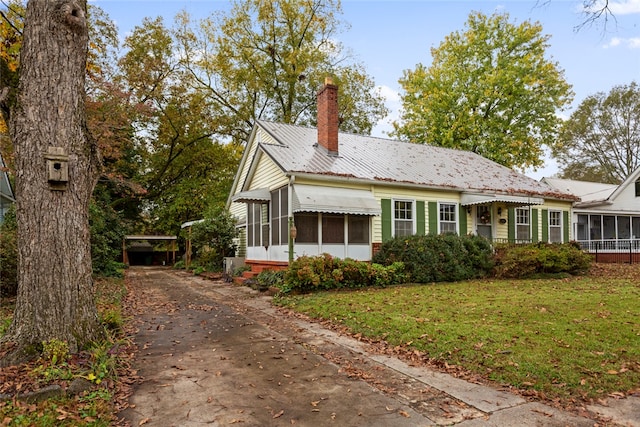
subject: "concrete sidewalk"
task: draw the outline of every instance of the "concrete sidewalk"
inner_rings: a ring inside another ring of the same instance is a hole
[[[607,405],[589,407],[589,412],[602,416],[597,420],[558,410],[542,403],[528,401],[510,392],[468,382],[424,368],[411,366],[399,359],[374,353],[362,342],[323,328],[318,324],[281,315],[270,303],[270,298],[246,287],[194,277],[164,269],[133,269],[128,272],[137,290],[156,302],[157,309],[139,316],[140,330],[135,339],[141,351],[138,360],[141,375],[145,378],[130,400],[132,407],[121,415],[133,425],[186,426],[239,424],[245,426],[320,426],[329,425],[352,426],[429,426],[438,425],[477,426],[588,426],[601,425],[640,426],[640,397],[609,401]]]

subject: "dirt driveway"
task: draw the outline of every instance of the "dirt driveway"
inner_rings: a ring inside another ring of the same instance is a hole
[[[565,413],[539,403],[529,402],[514,394],[467,382],[439,373],[412,367],[394,358],[370,353],[365,344],[324,329],[318,325],[283,315],[271,306],[269,298],[245,287],[200,278],[165,268],[136,267],[128,271],[128,282],[145,309],[136,316],[138,332],[135,337],[139,352],[136,362],[139,375],[143,378],[130,400],[131,407],[119,415],[133,426],[222,426],[238,424],[244,426],[421,426],[458,424],[462,426],[488,425],[593,426],[594,420]]]

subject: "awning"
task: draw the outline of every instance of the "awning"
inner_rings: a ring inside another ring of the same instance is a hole
[[[461,196],[461,205],[466,206],[482,204],[489,204],[497,202],[522,206],[531,205],[540,205],[544,204],[544,199],[537,197],[522,196],[498,194],[491,194],[463,193]]]
[[[313,212],[376,216],[381,214],[380,204],[376,200],[370,191],[343,188],[302,185],[296,184],[293,188],[293,199],[292,206],[293,212]]]
[[[271,196],[270,192],[268,188],[257,188],[259,189],[250,190],[237,193],[230,198],[234,202],[268,202],[271,200]]]

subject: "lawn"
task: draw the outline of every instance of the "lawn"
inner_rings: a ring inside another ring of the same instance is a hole
[[[640,287],[638,266],[598,266],[596,274],[578,278],[522,280],[483,280],[423,285],[413,285],[355,291],[327,292],[278,298],[277,303],[316,318],[330,321],[371,340],[383,340],[391,347],[400,346],[432,365],[445,366],[455,365],[468,373],[550,399],[592,398],[613,393],[618,394],[637,390],[640,383]]]

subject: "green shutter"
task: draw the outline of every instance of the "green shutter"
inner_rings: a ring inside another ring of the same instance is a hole
[[[381,199],[381,207],[382,239],[383,242],[391,239],[392,235],[392,208],[391,199]]]
[[[536,242],[538,242],[539,238],[539,232],[538,213],[538,209],[534,208],[532,209],[531,210],[531,241],[535,243]]]
[[[565,243],[569,242],[570,226],[569,216],[569,212],[567,211],[563,211],[563,243]]]
[[[429,227],[428,234],[438,234],[438,211],[437,202],[428,202],[428,217]]]
[[[512,243],[513,242],[515,242],[515,235],[516,237],[515,228],[515,208],[511,207],[509,208],[508,209],[508,241]]]
[[[548,210],[543,208],[542,213],[542,241],[546,243],[549,242],[549,229]]]
[[[467,213],[466,208],[461,205],[459,205],[459,236],[463,236],[467,235]]]
[[[416,225],[417,227],[416,234],[421,235],[425,235],[426,233],[425,205],[425,201],[416,201]]]

